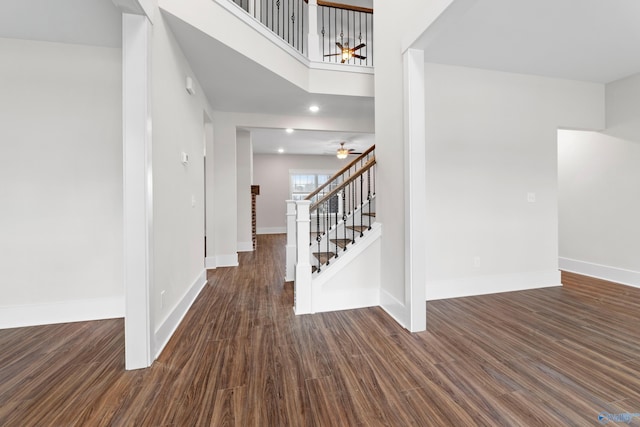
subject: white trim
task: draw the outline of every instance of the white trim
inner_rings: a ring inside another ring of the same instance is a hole
[[[253,247],[253,242],[238,242],[237,245],[237,251],[240,252],[251,252],[254,250]]]
[[[0,329],[34,326],[62,323],[88,321],[118,318],[123,318],[125,311],[125,301],[123,296],[64,301],[15,306],[0,306]]]
[[[205,269],[216,269],[216,258],[214,257],[206,257],[205,260]]]
[[[153,283],[153,219],[151,101],[150,77],[151,69],[151,24],[146,16],[127,14],[122,14],[123,40],[122,58],[123,106],[123,213],[125,320],[125,366],[127,370],[149,367],[152,362],[153,338],[149,291]]]
[[[427,210],[426,193],[426,174],[425,170],[426,148],[424,119],[425,115],[425,96],[424,51],[415,49],[408,49],[403,55],[404,81],[404,141],[405,201],[404,205],[405,223],[405,306],[408,310],[407,317],[409,323],[407,327],[412,332],[424,331],[426,327],[425,288],[423,284],[426,282],[426,224],[424,220]]]
[[[427,301],[489,294],[525,290],[561,286],[560,271],[556,270],[518,273],[499,275],[492,275],[462,278],[446,280],[427,281],[426,286],[426,293]]]
[[[236,252],[235,254],[219,255],[205,258],[205,269],[215,269],[218,267],[234,267],[238,266],[238,256]]]
[[[559,268],[564,271],[576,273],[605,280],[630,286],[640,288],[640,272],[631,270],[582,261],[559,257]]]
[[[261,228],[257,228],[256,233],[257,234],[284,234],[287,232],[286,227],[259,227]]]
[[[407,329],[407,324],[405,318],[407,311],[404,303],[397,299],[392,295],[385,290],[381,288],[380,293],[380,307],[388,314],[397,322],[403,327]]]
[[[207,282],[206,278],[207,274],[206,270],[203,270],[184,296],[176,305],[159,327],[156,329],[155,336],[156,349],[154,359],[158,357],[170,339],[195,300],[203,289]]]

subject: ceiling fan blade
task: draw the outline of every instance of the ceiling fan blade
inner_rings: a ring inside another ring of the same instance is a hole
[[[334,56],[338,56],[342,55],[341,53],[337,53],[335,54],[325,54],[324,57]]]
[[[336,41],[336,45],[342,50],[344,49],[343,45],[341,43],[337,42]]]
[[[351,148],[347,150],[350,152],[350,153],[355,151],[355,149]]]
[[[354,54],[353,56],[352,54],[352,57],[360,59],[366,59],[366,56],[363,56]]]
[[[354,51],[355,51],[362,48],[363,47],[367,46],[366,45],[365,43],[362,43],[358,45],[351,50]]]

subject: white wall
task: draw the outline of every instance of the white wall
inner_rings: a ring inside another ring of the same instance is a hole
[[[236,135],[237,165],[237,238],[238,245],[237,251],[253,251],[252,236],[251,188],[252,183],[253,167],[253,159],[251,135],[249,131],[243,130],[237,130]]]
[[[560,254],[562,266],[568,270],[640,286],[640,226],[638,222],[640,213],[640,141],[630,141],[595,132],[560,131],[558,135]],[[628,270],[627,277],[617,278],[613,275],[624,273],[616,270]]]
[[[638,142],[640,139],[640,110],[640,73],[639,73],[606,85],[606,133],[612,136]]]
[[[8,327],[124,316],[122,248],[122,195],[121,50],[117,49],[19,40],[0,39],[0,164],[0,290],[0,327]]]
[[[425,67],[426,131],[427,211],[425,217],[427,228],[427,300],[556,285],[560,284],[558,268],[557,127],[601,129],[604,125],[604,85],[440,65],[427,63]],[[528,202],[530,192],[536,201]]]
[[[347,164],[351,159],[340,160],[335,156],[307,155],[265,154],[254,154],[254,183],[260,186],[260,194],[257,198],[256,204],[257,216],[257,234],[286,233],[286,208],[285,201],[290,198],[289,189],[289,170],[329,171],[335,173]]]
[[[152,52],[153,176],[153,283],[150,300],[156,333],[156,352],[162,348],[197,294],[205,283],[204,254],[204,127],[204,116],[209,108],[203,93],[174,37],[166,27],[162,15],[157,14],[153,28]],[[192,77],[195,85],[195,95],[188,94],[185,88],[186,76]],[[188,153],[189,164],[182,164],[181,152]]]
[[[640,227],[637,222],[640,217],[640,126],[640,74],[611,83],[606,86],[606,117],[607,127],[604,132],[559,131],[558,136],[559,198],[560,266],[566,270],[640,287]]]

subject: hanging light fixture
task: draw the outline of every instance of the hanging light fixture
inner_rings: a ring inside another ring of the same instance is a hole
[[[348,149],[344,147],[344,142],[342,142],[341,144],[340,142],[340,147],[337,151],[337,158],[340,159],[344,159],[348,157],[349,151]]]

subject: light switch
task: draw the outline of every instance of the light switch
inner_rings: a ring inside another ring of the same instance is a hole
[[[527,201],[530,203],[535,203],[536,201],[536,194],[534,192],[531,192],[527,193]]]

